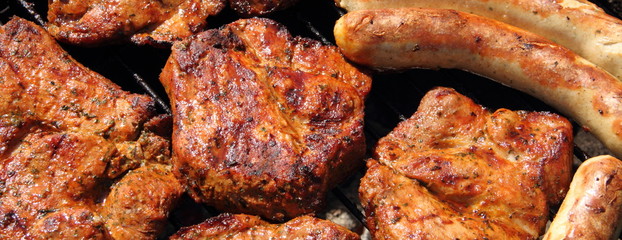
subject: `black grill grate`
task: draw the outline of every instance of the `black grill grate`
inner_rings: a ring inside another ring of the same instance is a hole
[[[458,70],[412,70],[404,72],[375,75],[373,87],[366,103],[365,132],[367,139],[368,153],[378,140],[389,132],[400,122],[414,113],[422,96],[430,89],[436,86],[452,87],[490,109],[503,108],[558,112],[537,99],[484,78]],[[155,99],[160,113],[171,113],[168,99],[157,78],[171,50],[157,48],[128,45],[94,48],[82,48],[66,45],[62,45],[74,58],[86,66],[114,81],[128,91],[150,95]],[[313,38],[328,44],[334,44],[332,29],[334,22],[345,12],[341,9],[337,8],[331,0],[311,1],[302,1],[294,8],[268,16],[286,25],[292,34]],[[349,219],[359,222],[349,228],[361,233],[364,220],[357,194],[359,178],[365,173],[363,168],[357,174],[332,191],[331,198],[340,205],[331,204],[330,208],[347,209]],[[10,0],[0,4],[0,23],[6,22],[13,16],[20,16],[44,26],[47,9],[47,1]],[[187,197],[181,200],[184,207],[172,214],[169,234],[180,227],[196,223],[218,212],[208,207],[200,206]],[[219,16],[208,20],[210,29],[232,21],[238,18],[229,9]],[[620,16],[614,6],[620,2],[611,3],[605,0],[597,0],[597,4],[613,15]],[[601,154],[597,152],[587,153],[577,145],[574,152],[578,161],[585,161],[590,155]],[[321,213],[320,217],[329,217],[330,209],[325,213]],[[576,124],[574,129],[580,129]]]

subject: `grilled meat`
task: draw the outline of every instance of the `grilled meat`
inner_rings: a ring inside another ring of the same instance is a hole
[[[538,35],[494,20],[468,13],[445,9],[398,8],[388,9],[362,10],[348,13],[337,21],[334,28],[336,42],[344,55],[354,62],[378,69],[406,70],[416,68],[438,68],[460,69],[480,75],[533,96],[575,120],[594,135],[612,152],[622,157],[622,101],[619,96],[622,91],[622,81],[568,49]],[[609,48],[614,45],[602,43]]]
[[[170,171],[169,167],[161,164],[149,164],[128,173],[119,181],[114,186],[102,205],[101,215],[107,217],[106,226],[114,239],[148,239],[157,236],[165,227],[166,221],[168,214],[172,209],[182,192],[182,187]]]
[[[159,124],[166,121],[162,118],[153,118],[153,101],[149,97],[125,92],[109,80],[74,61],[41,27],[22,19],[15,18],[0,28],[0,239],[48,239],[52,238],[63,239],[82,238],[105,239],[118,236],[116,226],[131,227],[139,231],[132,239],[153,239],[162,229],[153,229],[161,222],[166,221],[165,215],[182,192],[182,187],[175,179],[167,165],[170,157],[170,141],[154,133]],[[124,195],[119,193],[133,192],[131,201]],[[111,190],[113,194],[108,195],[111,184],[119,181]],[[156,188],[160,192],[148,191]]]
[[[368,171],[362,180],[359,192],[362,204],[365,208],[368,227],[376,239],[536,239],[543,233],[547,221],[549,206],[562,200],[568,188],[571,175],[573,130],[567,120],[551,113],[502,110],[491,113],[452,89],[438,88],[429,92],[422,100],[417,112],[409,119],[403,122],[387,136],[380,140],[374,152],[374,158],[368,161]]]
[[[48,9],[48,31],[58,40],[73,44],[85,46],[95,46],[130,41],[141,45],[148,44],[156,46],[165,46],[203,30],[206,24],[206,18],[219,14],[228,3],[234,11],[243,16],[254,16],[263,15],[292,6],[298,0],[168,0],[162,1],[140,0],[49,0]]]
[[[276,11],[284,9],[291,6],[295,4],[299,0],[229,0],[229,3],[232,9],[242,16],[255,16],[264,15]]]
[[[181,39],[200,31],[205,26],[207,17],[218,14],[225,6],[224,0],[168,0],[162,1],[140,0],[49,0],[48,19],[48,31],[56,38],[61,41],[84,46],[93,46],[131,40],[136,43],[159,45]]]
[[[174,118],[173,139],[173,162],[177,176],[186,183],[193,198],[227,212],[256,214],[274,220],[280,220],[319,210],[324,206],[327,191],[359,166],[364,153],[363,116],[364,99],[370,88],[370,78],[345,61],[335,47],[323,46],[318,41],[290,36],[284,27],[269,19],[254,18],[236,21],[221,28],[203,32],[175,44],[171,55],[160,77],[171,100]]]
[[[574,239],[591,240],[604,239],[619,239],[622,223],[622,174],[622,160],[608,155],[601,155],[588,159],[580,164],[574,175],[567,194],[542,239],[546,240],[563,239],[569,240]]]
[[[200,224],[189,227],[184,227],[171,237],[171,240],[212,239],[285,239],[289,240],[300,239],[324,239],[328,240],[349,239],[361,239],[358,235],[350,231],[346,228],[330,221],[307,216],[298,217],[282,224],[271,224],[262,220],[256,216],[241,214],[232,215],[230,214],[221,214],[221,215],[211,218]]]

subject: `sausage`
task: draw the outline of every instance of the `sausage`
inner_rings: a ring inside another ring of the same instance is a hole
[[[475,14],[498,20],[538,34],[570,49],[609,72],[622,81],[622,20],[609,15],[596,5],[586,0],[539,1],[529,0],[476,0],[472,1],[454,0],[335,0],[337,4],[349,11],[365,9],[411,7],[451,9]]]
[[[620,216],[622,212],[622,161],[610,156],[604,155],[589,159],[580,165],[572,180],[569,190],[556,215],[543,239],[545,240],[562,239],[580,239],[584,240],[601,239],[616,239],[620,232]]]
[[[491,19],[452,10],[438,9],[401,8],[391,9],[362,10],[347,13],[338,20],[334,28],[335,39],[343,54],[354,62],[381,70],[394,69],[427,68],[456,68],[482,75],[531,95],[554,107],[564,114],[572,118],[592,133],[617,156],[622,156],[622,83],[613,76],[569,50],[533,33]]]

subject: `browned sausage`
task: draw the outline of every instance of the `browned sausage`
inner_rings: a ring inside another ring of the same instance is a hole
[[[433,9],[404,8],[390,9],[365,10],[350,12],[337,21],[334,30],[336,42],[346,57],[357,63],[380,69],[439,68],[454,68],[461,69],[479,74],[537,97],[578,122],[600,139],[608,148],[618,156],[622,156],[622,83],[610,74],[572,52],[540,36],[495,20],[453,10]]]
[[[336,4],[350,11],[369,9],[414,7],[451,9],[475,14],[498,20],[538,34],[568,48],[611,73],[613,75],[622,80],[622,20],[609,15],[596,5],[586,0],[537,1],[531,0],[473,0],[469,1],[459,0],[335,0]]]
[[[622,213],[622,161],[610,156],[603,155],[589,159],[582,164],[577,171],[574,176],[567,194],[560,208],[543,239],[545,240],[562,239],[580,239],[585,240],[608,239],[616,239],[620,232],[620,217]]]

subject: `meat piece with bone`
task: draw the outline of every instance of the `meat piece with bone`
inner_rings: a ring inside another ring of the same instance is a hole
[[[572,127],[566,119],[552,113],[516,111],[500,109],[492,113],[452,89],[436,88],[425,95],[416,113],[409,119],[401,123],[388,135],[380,140],[374,152],[374,158],[368,161],[368,171],[361,181],[359,192],[369,229],[375,239],[536,239],[543,233],[548,220],[549,206],[559,204],[567,192],[572,172]]]
[[[170,98],[174,117],[173,140],[173,161],[176,173],[188,186],[194,199],[228,212],[255,214],[269,219],[280,220],[320,210],[324,206],[327,192],[361,165],[365,147],[363,128],[363,104],[371,83],[370,77],[348,63],[334,46],[324,46],[317,41],[291,36],[283,26],[269,19],[252,18],[233,22],[218,30],[209,30],[175,44],[171,55],[160,77]]]

